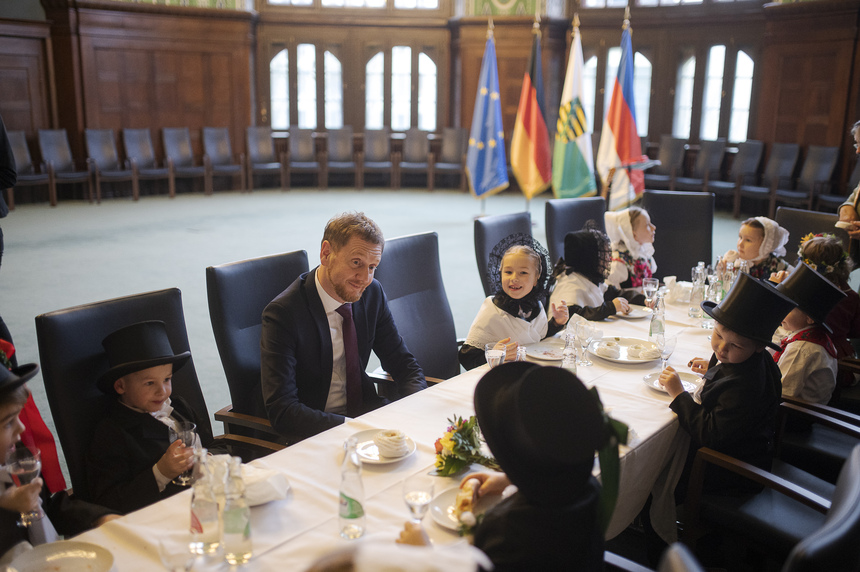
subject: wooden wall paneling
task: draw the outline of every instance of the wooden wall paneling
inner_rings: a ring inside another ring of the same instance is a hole
[[[0,100],[0,113],[8,130],[24,130],[31,141],[35,141],[36,130],[53,127],[56,116],[56,102],[53,79],[50,31],[47,23],[40,22],[4,20],[0,19],[0,85],[2,89]],[[30,153],[38,159],[38,150],[34,148]]]

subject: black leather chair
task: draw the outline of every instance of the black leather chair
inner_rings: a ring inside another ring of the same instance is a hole
[[[725,139],[719,139],[712,141],[704,140],[700,142],[699,149],[693,169],[689,176],[680,176],[684,173],[678,173],[670,183],[670,190],[685,191],[703,191],[709,180],[718,179],[725,151],[726,143]]]
[[[850,247],[850,240],[846,231],[835,227],[838,217],[835,213],[825,213],[781,206],[777,208],[774,220],[781,226],[789,231],[789,241],[786,247],[787,252],[785,259],[793,265],[797,259],[797,250],[801,238],[810,233],[827,233],[834,234],[840,238],[847,252]]]
[[[90,170],[93,174],[96,188],[96,202],[100,204],[102,193],[101,182],[132,182],[132,199],[137,201],[139,197],[139,184],[135,173],[128,161],[121,162],[116,147],[113,130],[109,129],[85,129],[85,138],[88,156],[87,162]]]
[[[40,315],[35,319],[41,369],[49,404],[63,450],[75,495],[88,499],[85,458],[95,427],[103,416],[110,399],[95,386],[96,379],[109,368],[101,341],[110,333],[122,327],[145,320],[160,320],[165,322],[172,348],[176,352],[188,351],[189,347],[180,291],[177,287],[77,306]],[[194,366],[193,357],[173,376],[173,393],[184,398],[198,414],[202,429],[212,434],[207,409]],[[229,442],[245,447],[268,447],[269,452],[279,447],[240,436],[226,436]]]
[[[736,189],[739,185],[754,184],[757,180],[757,173],[765,145],[760,141],[748,140],[737,145],[737,153],[735,154],[725,180],[710,178],[704,186],[704,191],[714,193],[716,197],[730,197],[733,205]]]
[[[212,127],[203,127],[204,163],[210,166],[212,176],[229,177],[233,180],[237,175],[240,180],[240,193],[247,190],[246,180],[245,157],[244,153],[240,153],[233,157],[228,128]]]
[[[712,262],[713,219],[715,198],[712,193],[657,191],[646,191],[643,194],[641,207],[648,211],[652,222],[657,228],[655,243],[655,257],[658,267],[657,272],[660,278],[673,275],[685,280],[690,274],[691,268],[701,261]]]
[[[829,193],[825,193],[817,195],[816,209],[832,212],[837,211],[840,206],[848,197],[860,184],[860,160],[856,160],[852,171],[847,182],[844,186],[840,185],[841,194],[838,192],[834,194]]]
[[[793,187],[780,185],[771,190],[770,199],[769,215],[772,219],[775,213],[776,206],[780,204],[805,208],[811,210],[816,202],[817,197],[823,189],[829,189],[839,153],[838,147],[809,146],[804,164],[796,183]]]
[[[255,127],[246,127],[248,157],[248,188],[249,192],[254,188],[253,177],[256,174],[270,175],[277,174],[280,178],[280,187],[282,191],[287,188],[286,153],[276,154],[271,128],[266,126],[259,126]]]
[[[478,270],[485,295],[489,296],[493,294],[488,276],[488,270],[489,256],[493,248],[500,241],[511,234],[520,233],[531,235],[531,216],[529,212],[523,212],[513,214],[490,216],[475,219],[474,228],[475,253]]]
[[[661,136],[659,151],[657,159],[662,163],[647,170],[644,174],[645,189],[658,189],[669,190],[672,179],[679,174],[683,174],[683,164],[687,141],[667,135]]]
[[[442,175],[453,175],[458,177],[461,191],[466,192],[466,176],[465,165],[468,146],[468,134],[466,128],[444,127],[439,158],[434,160],[434,181],[429,183],[432,191],[436,185],[435,179]]]
[[[261,389],[260,338],[262,313],[268,303],[284,290],[298,277],[309,270],[307,252],[303,250],[206,267],[206,278],[210,320],[231,396],[232,407],[226,407],[214,415],[217,420],[223,420],[231,433],[249,435],[271,440],[274,434],[268,421]],[[230,419],[222,419],[222,413],[230,413],[253,416],[266,420],[266,424],[241,425]]]
[[[397,168],[398,182],[395,188],[400,188],[402,184],[402,178],[404,174],[426,174],[428,189],[432,190],[434,173],[433,166],[433,157],[430,151],[428,132],[416,128],[411,128],[405,132],[402,154]]]
[[[52,199],[52,206],[56,206],[57,198],[56,185],[86,182],[88,201],[93,202],[93,195],[92,180],[89,170],[78,170],[71,152],[66,131],[62,128],[52,130],[38,130],[39,145],[43,161],[47,166],[49,178],[49,186],[53,189],[50,193]]]
[[[784,183],[789,184],[793,175],[799,152],[798,144],[776,143],[772,146],[770,154],[759,184],[746,184],[735,187],[734,207],[733,211],[735,218],[739,218],[741,210],[741,200],[745,198],[760,201],[770,201],[771,192]]]
[[[360,160],[359,154],[355,150],[352,127],[348,126],[338,129],[332,129],[327,132],[326,152],[321,184],[322,188],[327,188],[329,184],[329,177],[330,173],[352,175],[354,187],[360,188],[359,166]]]
[[[554,199],[547,201],[545,209],[545,221],[547,248],[552,262],[556,263],[564,254],[564,239],[567,233],[581,229],[588,220],[593,220],[601,230],[605,231],[604,215],[606,211],[606,200],[602,197],[586,197],[582,198]]]
[[[686,546],[679,541],[669,546],[662,555],[656,572],[704,572],[705,570]],[[611,552],[604,552],[604,570],[608,572],[651,572],[653,570]]]
[[[49,175],[43,166],[41,172],[36,170],[36,166],[32,161],[25,133],[21,131],[8,131],[7,134],[11,147],[16,166],[17,176],[15,187],[7,189],[7,203],[10,211],[15,209],[14,188],[26,186],[47,185],[49,192],[50,206],[56,206],[56,189],[49,179]]]
[[[175,184],[166,165],[160,166],[156,159],[149,129],[143,129],[123,129],[122,133],[125,153],[138,180],[159,180],[163,179],[168,181],[168,191],[171,198],[175,198]]]
[[[442,279],[439,257],[438,237],[435,231],[395,238],[386,241],[382,259],[376,271],[375,278],[382,284],[398,330],[427,377],[444,380],[460,374],[457,342],[454,321]]]
[[[303,129],[292,125],[289,130],[289,144],[286,163],[286,184],[288,190],[292,183],[291,178],[293,173],[302,173],[315,175],[317,179],[317,184],[320,189],[324,188],[321,174],[322,162],[316,150],[316,143],[311,129]]]
[[[204,193],[209,196],[212,192],[212,169],[204,157],[203,165],[196,165],[191,145],[190,132],[188,128],[163,128],[162,132],[165,155],[169,171],[171,191],[171,196],[175,196],[175,178],[202,178],[204,183]]]
[[[358,177],[357,188],[362,189],[366,183],[365,179],[367,174],[387,174],[389,179],[389,186],[396,189],[399,179],[395,171],[399,156],[392,152],[391,145],[391,133],[388,127],[378,130],[366,130],[363,135],[364,139],[364,148],[361,165],[361,173]]]

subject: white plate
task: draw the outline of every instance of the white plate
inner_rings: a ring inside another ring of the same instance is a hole
[[[565,344],[563,340],[556,338],[540,342],[526,347],[526,356],[539,360],[556,361],[562,360],[562,354]]]
[[[696,391],[701,382],[702,378],[692,373],[682,372],[677,372],[680,378],[685,391],[692,393]],[[654,372],[644,376],[643,380],[648,387],[663,393],[667,393],[665,389],[660,385],[659,378],[661,372]]]
[[[627,353],[629,346],[637,344],[645,344],[657,348],[654,343],[643,339],[619,337],[605,337],[601,340],[594,340],[588,347],[588,352],[599,358],[618,363],[645,363],[661,359],[660,357],[650,358],[638,358],[628,357]],[[600,355],[596,352],[598,344],[609,341],[614,341],[618,343],[620,347],[619,358],[613,358]]]
[[[373,464],[384,464],[396,462],[406,458],[413,454],[416,449],[416,444],[410,437],[406,436],[406,443],[409,450],[406,454],[400,457],[384,457],[379,455],[378,449],[372,438],[381,430],[379,429],[371,429],[369,430],[361,431],[353,435],[357,440],[357,445],[356,449],[357,453],[364,463]]]
[[[430,508],[430,512],[434,521],[441,526],[450,530],[457,531],[459,527],[459,522],[454,515],[455,502],[460,487],[458,486],[446,490],[440,493],[431,501]],[[485,512],[499,503],[502,499],[501,495],[493,494],[479,498],[474,508],[474,512],[476,516]]]
[[[630,311],[628,314],[618,313],[615,314],[618,318],[630,320],[636,320],[645,318],[651,316],[652,312],[650,308],[644,306],[634,305],[630,305]]]
[[[20,572],[43,572],[49,569],[53,572],[108,572],[113,565],[114,558],[110,552],[101,546],[83,542],[73,541],[63,541],[37,545],[34,549],[21,554],[11,562],[11,569]],[[50,561],[50,568],[46,565]]]

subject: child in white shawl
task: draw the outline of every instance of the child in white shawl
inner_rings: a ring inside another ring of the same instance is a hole
[[[557,332],[566,325],[569,316],[567,307],[564,302],[552,306],[553,319],[549,321],[543,306],[546,299],[546,287],[548,278],[549,258],[546,249],[528,234],[514,234],[505,238],[494,247],[489,258],[488,270],[495,295],[486,298],[472,324],[458,357],[464,368],[472,369],[485,363],[485,343],[496,343],[506,350],[505,361],[513,361],[518,346],[536,343]]]
[[[612,253],[612,260],[607,283],[620,289],[636,288],[641,292],[643,280],[652,277],[657,268],[653,255],[656,226],[651,222],[649,214],[641,207],[630,207],[621,211],[605,213],[604,220],[607,233],[611,241]]]
[[[769,218],[759,216],[745,220],[739,230],[737,250],[728,250],[721,260],[721,266],[731,264],[738,268],[743,260],[748,262],[750,276],[766,279],[773,273],[786,269],[788,265],[783,258],[786,253],[785,245],[789,239],[788,231]]]

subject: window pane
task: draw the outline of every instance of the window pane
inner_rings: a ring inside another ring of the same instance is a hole
[[[381,129],[383,125],[384,101],[384,57],[383,52],[379,52],[372,57],[368,62],[366,66],[365,95],[365,127],[368,129]]]
[[[418,127],[423,130],[430,131],[436,131],[437,91],[437,67],[431,58],[424,53],[420,53],[418,65],[419,79],[418,108]]]
[[[710,48],[709,52],[703,98],[703,104],[700,131],[700,139],[707,140],[714,140],[718,138],[720,111],[722,96],[722,88],[725,60],[726,47],[722,45],[715,45]]]
[[[690,56],[680,65],[677,74],[674,107],[673,136],[677,138],[688,139],[690,134],[692,109],[693,89],[693,85],[696,63],[695,56]]]
[[[399,131],[409,129],[411,125],[411,48],[406,46],[394,46],[392,50],[391,104],[391,129]]]
[[[271,127],[277,129],[285,129],[289,128],[289,94],[288,83],[289,79],[288,70],[288,51],[285,49],[279,52],[270,62],[270,105]]]
[[[317,125],[316,78],[316,47],[312,44],[298,44],[297,49],[297,94],[298,126],[302,128],[315,129]]]
[[[748,132],[749,116],[754,66],[752,58],[743,51],[738,50],[734,85],[732,107],[728,137],[731,142],[742,142],[746,140]]]
[[[621,47],[613,47],[608,49],[605,82],[604,105],[604,115],[608,111],[615,83],[621,56]]]
[[[343,7],[344,5],[344,0],[321,0],[321,5],[324,7]]]
[[[597,56],[592,56],[584,63],[583,72],[583,99],[582,103],[588,125],[588,131],[593,132],[594,128],[594,119],[597,75]]]
[[[605,0],[584,0],[583,7],[588,8],[605,8]]]
[[[394,0],[394,7],[398,9],[437,9],[439,5],[438,0]]]
[[[325,125],[327,129],[338,129],[343,127],[343,102],[342,69],[341,63],[335,55],[327,50],[324,54],[325,94]]]
[[[647,57],[637,52],[634,57],[634,88],[635,110],[638,136],[642,137],[646,137],[648,133],[649,121],[652,70],[652,66]]]

